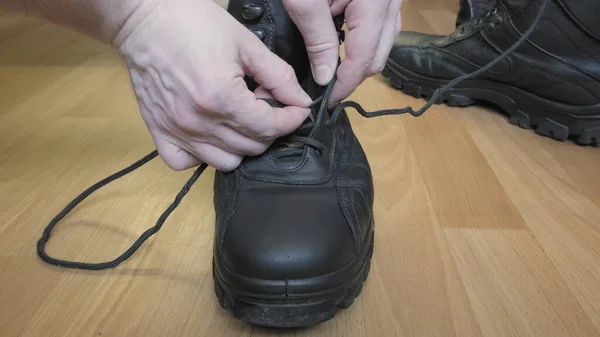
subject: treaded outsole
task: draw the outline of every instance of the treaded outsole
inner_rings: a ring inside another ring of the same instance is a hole
[[[521,110],[502,110],[509,114],[509,122],[524,129],[532,129],[539,135],[551,138],[558,141],[564,141],[572,137],[576,144],[583,146],[600,146],[600,126],[596,126],[587,128],[574,128],[560,123],[552,119],[534,116]],[[388,78],[392,87],[405,93],[413,97],[428,100],[430,99],[437,88],[427,88],[393,75],[392,71],[386,66],[382,72],[382,76]],[[451,107],[464,107],[473,105],[477,103],[473,98],[453,92],[447,92],[437,99],[435,104],[444,104]]]
[[[274,328],[306,328],[314,326],[334,318],[339,311],[349,308],[362,291],[365,282],[369,274],[373,252],[373,242],[372,240],[370,250],[357,282],[350,286],[345,293],[338,297],[330,298],[325,297],[287,300],[242,300],[227,292],[217,278],[213,262],[213,280],[215,293],[222,308],[232,313],[235,317],[248,324]]]

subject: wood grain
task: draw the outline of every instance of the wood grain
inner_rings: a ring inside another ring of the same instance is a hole
[[[371,274],[360,297],[336,318],[311,329],[284,331],[246,326],[221,309],[214,295],[211,273],[214,217],[212,202],[212,169],[203,175],[160,232],[123,265],[113,270],[89,272],[53,268],[39,261],[35,245],[46,223],[83,189],[150,152],[154,147],[142,120],[123,64],[112,50],[79,34],[36,20],[2,12],[0,18],[0,337],[267,336],[398,336],[489,337],[520,336],[561,337],[600,336],[600,149],[553,141],[510,125],[503,114],[482,107],[454,108],[435,106],[420,118],[390,116],[367,120],[350,110],[350,118],[373,167],[376,195],[376,242]],[[159,159],[91,196],[58,226],[47,250],[56,257],[87,261],[102,261],[116,257],[158,218],[192,172],[171,172]],[[451,31],[459,1],[404,1],[404,28],[439,34]],[[386,80],[379,76],[368,79],[351,96],[369,110],[425,104],[390,88]]]

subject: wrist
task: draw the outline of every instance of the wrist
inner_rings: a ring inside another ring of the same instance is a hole
[[[155,11],[156,11],[164,0],[127,0],[125,5],[123,4],[119,15],[111,22],[107,23],[106,32],[106,42],[118,50],[127,39],[143,22],[147,18]]]
[[[61,0],[5,0],[0,2],[1,7],[27,15],[37,17],[57,25],[78,31],[108,44],[115,45],[116,39],[119,35],[126,32],[131,26],[135,26],[137,21],[141,21],[144,13],[163,0],[89,0],[83,1]]]

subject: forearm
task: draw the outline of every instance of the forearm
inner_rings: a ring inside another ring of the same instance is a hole
[[[126,35],[124,27],[132,26],[144,16],[142,12],[151,10],[152,4],[158,2],[155,0],[0,0],[0,6],[15,11],[28,15],[34,16],[61,26],[76,30],[107,43],[113,44],[118,43],[113,40],[119,35]]]

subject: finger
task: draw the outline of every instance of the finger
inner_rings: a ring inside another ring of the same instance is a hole
[[[259,98],[270,98],[272,99],[273,97],[270,92],[263,87],[261,86],[260,86],[254,90],[254,94]]]
[[[312,100],[301,87],[297,79],[294,69],[288,64],[271,51],[252,33],[244,34],[243,41],[239,41],[240,49],[240,56],[241,64],[245,74],[253,77],[255,81],[270,91],[277,100],[287,105],[302,107],[308,107],[312,102]]]
[[[398,30],[400,26],[400,10],[401,2],[397,0],[392,0],[388,12],[388,16],[385,23],[374,58],[369,71],[367,75],[371,75],[376,74],[382,71],[385,65],[394,42],[399,32]]]
[[[348,97],[366,77],[369,71],[379,43],[379,38],[382,32],[384,24],[382,18],[387,17],[387,11],[389,4],[384,8],[380,6],[374,6],[368,1],[353,1],[348,6],[346,10],[346,20],[348,31],[346,35],[345,48],[345,58],[341,63],[337,72],[337,80],[332,91],[329,103],[336,103]]]
[[[227,110],[230,117],[224,120],[224,124],[251,138],[263,142],[272,140],[295,131],[309,115],[311,109],[292,106],[288,106],[283,108],[276,108],[271,106],[262,99],[257,98],[256,94],[246,89],[242,90],[245,84],[242,78],[238,78],[231,83],[232,91],[238,93],[228,103]],[[273,91],[263,87],[261,90],[266,90],[272,95]]]
[[[333,20],[329,6],[327,1],[321,0],[284,0],[283,2],[292,20],[296,25],[303,36],[311,66],[313,76],[317,84],[324,86],[332,79],[338,62],[339,54],[339,38]]]
[[[352,0],[329,0],[330,4],[330,9],[331,13],[334,17],[343,13],[346,7]]]
[[[185,146],[187,151],[199,158],[208,165],[220,171],[228,172],[236,169],[243,159],[242,155],[231,153],[223,149],[211,144],[202,142],[187,142]]]
[[[253,115],[241,113],[238,118],[227,120],[226,124],[246,136],[260,142],[271,142],[276,139],[294,132],[307,118],[310,112],[308,109],[293,107],[276,108],[270,107],[265,101],[256,101],[256,108]]]
[[[155,137],[153,136],[156,147],[159,154],[165,163],[172,169],[178,171],[185,170],[199,165],[201,162],[199,159],[173,142],[168,141],[160,137]]]
[[[259,141],[251,138],[229,127],[221,127],[211,143],[216,146],[226,151],[234,154],[254,156],[262,154],[272,143],[272,140],[264,141]]]
[[[291,127],[280,135],[282,135],[293,132],[297,129],[296,125],[300,126],[299,125],[306,120],[310,111],[311,110],[307,109],[303,111],[303,113],[299,115],[299,119],[293,124],[290,126]],[[267,90],[262,87],[259,86],[254,92],[257,97],[262,98],[273,98],[273,96]]]
[[[164,136],[157,125],[156,119],[150,107],[159,108],[158,106],[154,105],[153,100],[148,95],[147,91],[144,86],[138,85],[134,87],[138,99],[138,103],[142,117],[150,133],[160,156],[167,165],[173,170],[180,171],[199,165],[201,161],[179,146],[174,141],[168,141],[169,137]]]
[[[397,38],[400,33],[402,28],[402,12],[401,8],[402,8],[403,1],[401,0],[400,3],[400,11],[399,11],[396,23],[396,27],[395,34]]]

